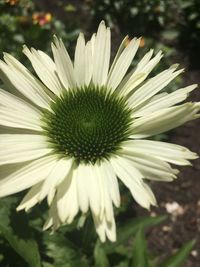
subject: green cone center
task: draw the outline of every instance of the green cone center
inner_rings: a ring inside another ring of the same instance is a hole
[[[44,128],[45,132],[49,139],[50,145],[57,151],[55,152],[68,157],[72,157],[79,163],[91,163],[93,164],[104,159],[108,159],[119,150],[122,142],[128,139],[130,132],[131,117],[130,114],[131,112],[127,105],[126,100],[115,93],[108,93],[105,87],[100,87],[89,86],[66,91],[61,97],[57,97],[51,105],[52,112],[45,111],[43,116]]]

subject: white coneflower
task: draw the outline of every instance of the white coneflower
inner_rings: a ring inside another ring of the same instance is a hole
[[[186,87],[169,94],[160,91],[183,71],[177,70],[175,65],[144,82],[151,71],[158,63],[163,55],[160,51],[154,58],[152,49],[143,57],[134,70],[126,74],[129,67],[139,47],[140,40],[135,38],[126,46],[127,38],[124,39],[110,67],[110,29],[102,22],[97,31],[87,43],[82,33],[78,37],[73,64],[62,41],[55,37],[52,47],[54,61],[47,55],[41,51],[24,47],[23,51],[30,60],[39,79],[32,75],[22,64],[9,54],[4,55],[5,62],[0,61],[1,78],[4,84],[0,92],[0,120],[1,128],[0,151],[1,176],[0,185],[0,197],[6,196],[26,189],[31,188],[17,209],[29,209],[46,197],[50,207],[49,218],[44,228],[57,228],[60,224],[71,223],[80,210],[84,215],[90,208],[93,217],[96,229],[101,241],[105,241],[106,235],[113,242],[116,238],[116,233],[113,206],[120,207],[120,198],[118,180],[119,178],[131,192],[134,199],[143,207],[149,209],[151,205],[156,205],[156,200],[146,180],[171,181],[176,178],[177,170],[172,168],[169,163],[177,165],[190,165],[189,160],[198,156],[184,147],[168,143],[143,139],[171,129],[198,117],[197,113],[200,108],[200,103],[190,103],[178,104],[187,98],[189,92],[196,88],[196,84]]]

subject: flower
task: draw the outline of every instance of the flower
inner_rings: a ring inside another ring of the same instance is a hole
[[[144,81],[163,56],[159,51],[154,57],[151,49],[139,62],[135,69],[126,74],[140,45],[140,39],[133,38],[126,47],[127,37],[123,40],[110,68],[110,31],[102,21],[96,34],[86,43],[82,32],[78,37],[73,65],[61,39],[55,37],[52,46],[54,62],[48,55],[41,51],[24,47],[23,52],[29,58],[36,73],[39,78],[37,78],[15,58],[8,54],[4,54],[4,61],[0,61],[1,78],[5,86],[0,91],[0,122],[1,126],[0,157],[1,172],[0,189],[0,198],[30,188],[18,208],[28,210],[36,204],[46,198],[50,207],[48,220],[43,229],[51,228],[56,229],[62,224],[70,224],[79,211],[85,215],[90,208],[93,217],[96,230],[102,242],[107,238],[112,241],[116,241],[116,229],[113,209],[113,205],[120,207],[119,178],[129,190],[134,198],[142,207],[149,209],[151,205],[156,205],[156,200],[146,180],[171,181],[175,179],[178,171],[170,166],[170,162],[174,165],[190,165],[189,160],[197,158],[196,154],[181,146],[159,141],[145,140],[149,137],[167,131],[195,118],[199,117],[200,103],[188,103],[180,104],[197,85],[187,86],[169,94],[160,91],[165,87],[177,76],[183,72],[174,65],[146,81]]]
[[[36,24],[40,24],[38,25],[43,26],[49,23],[50,21],[51,23],[52,17],[51,13],[37,12],[35,12],[32,16],[33,23]]]

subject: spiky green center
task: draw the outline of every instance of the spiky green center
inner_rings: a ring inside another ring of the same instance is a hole
[[[107,159],[118,151],[122,142],[128,139],[131,121],[130,112],[125,99],[120,97],[115,93],[108,93],[105,87],[98,88],[94,86],[87,87],[79,88],[67,91],[60,97],[56,97],[55,101],[50,105],[53,112],[45,112],[43,117],[45,133],[49,137],[49,141],[57,153],[64,155],[68,157],[73,157],[79,163],[91,163],[93,164],[103,159],[107,158]]]

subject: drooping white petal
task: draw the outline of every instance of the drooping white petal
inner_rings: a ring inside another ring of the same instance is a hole
[[[43,156],[52,152],[52,148],[48,148],[48,145],[45,137],[41,135],[23,134],[1,134],[0,143],[0,165],[6,164],[15,163],[32,160]]]
[[[49,217],[45,223],[43,227],[43,230],[47,230],[48,228],[52,227],[53,232],[58,229],[61,224],[58,214],[57,205],[56,200],[54,200],[51,205],[49,211]]]
[[[106,218],[105,214],[102,219],[94,215],[93,214],[93,218],[97,234],[98,234],[101,241],[101,242],[105,242],[106,240],[106,235],[110,241],[115,242],[116,240],[116,226],[114,216],[113,216],[111,221],[108,222],[106,219]]]
[[[137,86],[144,81],[152,70],[158,63],[162,57],[162,55],[161,51],[153,58],[150,60],[151,57],[153,53],[153,50],[149,50],[151,51],[147,53],[138,64],[136,68],[133,72],[128,79],[124,78],[126,82],[122,81],[118,88],[119,92],[124,95],[134,91]]]
[[[154,196],[152,192],[148,186],[144,184],[143,180],[142,179],[144,178],[142,174],[134,167],[128,159],[124,159],[121,157],[111,158],[111,163],[113,167],[113,168],[117,175],[125,185],[130,191],[133,196],[134,199],[143,207],[149,209],[151,204],[152,205],[156,205],[156,201]]]
[[[180,165],[190,165],[189,161],[187,161],[191,159],[195,159],[199,156],[197,154],[192,152],[188,149],[182,146],[174,144],[164,142],[148,140],[132,140],[124,143],[123,148],[127,151],[129,151],[133,153],[133,154],[139,152],[139,153],[144,155],[144,159],[146,157],[148,161],[148,155],[155,157],[161,160],[166,161],[173,164]],[[153,167],[157,170],[158,170],[158,167]]]
[[[19,211],[25,209],[26,212],[31,208],[37,204],[38,202],[38,196],[40,192],[41,188],[43,182],[41,182],[37,184],[32,187],[25,196],[18,207],[17,206],[17,211]]]
[[[18,62],[16,67],[14,64],[9,63],[9,65],[8,65],[2,61],[0,61],[0,68],[1,70],[5,75],[10,83],[22,94],[27,98],[31,100],[34,104],[43,108],[49,109],[50,98],[45,92],[45,87],[41,85],[37,79],[26,70],[26,68]],[[2,78],[4,81],[7,85],[7,81]]]
[[[175,91],[175,92],[168,94],[166,94],[160,97],[159,98],[157,94],[157,98],[156,98],[145,105],[141,108],[134,112],[132,116],[134,117],[138,117],[145,116],[152,113],[160,110],[166,108],[168,108],[179,103],[183,101],[188,97],[189,93],[197,87],[197,85],[195,84],[180,89]]]
[[[75,51],[74,68],[74,72],[76,79],[77,86],[80,87],[84,85],[85,84],[86,68],[86,63],[85,58],[86,60],[85,54],[86,50],[85,45],[85,41],[84,36],[81,32],[78,37]]]
[[[74,72],[73,65],[66,49],[61,39],[58,39],[55,35],[54,38],[54,43],[52,43],[52,48],[54,59],[56,65],[56,69],[59,77],[63,84],[65,88],[75,88],[76,84],[76,82]]]
[[[180,74],[183,70],[175,71],[176,68],[174,67],[175,68],[171,68],[160,73],[154,77],[150,79],[142,86],[135,92],[132,94],[128,100],[129,103],[131,107],[136,108],[150,98],[155,95],[171,82],[174,78]]]
[[[93,65],[93,75],[92,79],[94,84],[97,85],[101,86],[106,84],[110,59],[110,49],[111,45],[110,36],[110,29],[106,27],[104,22],[102,21],[99,26],[95,40],[94,58]]]
[[[200,103],[187,103],[185,104],[176,106],[160,110],[160,111],[153,112],[153,113],[137,119],[135,119],[132,125],[132,133],[131,137],[136,138],[143,138],[161,133],[170,130],[179,126],[187,122],[188,121],[198,118],[199,115],[197,113],[200,109]]]
[[[100,178],[95,167],[96,166],[88,165],[82,165],[80,164],[74,172],[74,176],[76,181],[77,191],[78,200],[81,211],[84,213],[87,212],[89,205],[92,211],[97,217],[101,214],[104,209],[104,204],[103,200],[102,189],[100,181]],[[90,185],[89,187],[87,186]]]
[[[56,72],[56,69],[55,64],[51,58],[46,54],[42,51],[33,49],[29,50],[28,47],[24,46],[23,48],[23,52],[29,59],[30,60],[33,67],[38,76],[41,80],[54,94],[58,95],[62,92],[63,88],[63,86],[60,81]]]
[[[0,125],[10,127],[20,128],[33,130],[38,131],[42,131],[40,117],[36,112],[32,112],[32,111],[28,113],[29,112],[24,113],[21,111],[15,110],[14,112],[9,108],[2,106],[0,106]]]
[[[118,58],[113,68],[112,72],[110,72],[109,77],[107,83],[107,87],[113,90],[114,91],[121,81],[126,73],[137,51],[138,47],[139,47],[140,39],[133,39],[123,51]]]
[[[116,175],[110,163],[105,163],[102,165],[102,169],[103,168],[107,183],[107,188],[109,189],[109,193],[112,200],[115,206],[118,207],[120,206],[120,196],[119,187]]]
[[[38,183],[46,178],[55,164],[56,160],[55,161],[55,156],[47,156],[33,161],[15,172],[14,172],[0,181],[0,197],[6,196],[12,194],[22,191]]]
[[[71,223],[78,212],[79,208],[79,205],[77,195],[77,186],[76,177],[73,172],[73,170],[71,170],[71,171],[68,175],[58,187],[57,192],[57,208],[59,217],[61,222],[64,223],[64,222]]]
[[[101,209],[100,218],[103,216],[107,217],[106,218],[106,221],[111,222],[112,222],[113,214],[113,208],[111,196],[109,191],[110,191],[109,187],[108,186],[106,173],[104,168],[105,162],[104,164],[103,162],[96,167],[96,173],[97,179],[99,179],[100,188],[99,189],[101,193]],[[106,215],[103,215],[104,213]]]
[[[61,158],[56,164],[52,171],[51,172],[45,180],[42,186],[41,191],[38,197],[39,201],[43,200],[46,196],[48,196],[47,200],[49,205],[51,205],[52,202],[57,188],[59,185],[66,177],[69,173],[72,167],[73,161],[72,159]]]
[[[89,206],[89,201],[90,193],[88,192],[92,189],[88,186],[90,183],[89,174],[88,165],[84,165],[80,164],[75,171],[76,180],[77,184],[77,191],[78,199],[81,211],[85,214],[88,210]]]

